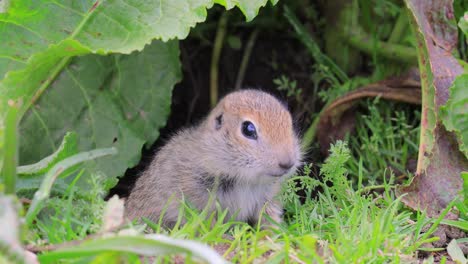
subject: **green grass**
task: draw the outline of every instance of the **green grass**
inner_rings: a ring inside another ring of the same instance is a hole
[[[226,212],[219,207],[216,213],[209,214],[207,210],[199,212],[188,204],[182,209],[187,221],[182,225],[182,217],[173,229],[167,229],[158,224],[145,219],[145,225],[130,223],[120,228],[125,235],[107,237],[114,232],[107,231],[107,236],[102,236],[102,227],[106,219],[104,212],[106,204],[102,187],[97,176],[79,174],[63,195],[45,200],[42,210],[33,220],[26,234],[25,245],[59,244],[75,241],[73,247],[61,247],[56,251],[39,255],[39,259],[45,263],[55,263],[60,260],[72,263],[99,263],[103,262],[144,263],[172,263],[175,255],[184,255],[188,261],[211,260],[215,255],[208,249],[186,241],[197,241],[210,246],[226,259],[234,263],[384,263],[413,262],[417,260],[417,250],[423,248],[424,244],[436,240],[430,236],[442,219],[431,220],[424,215],[407,210],[394,193],[394,171],[405,172],[407,159],[415,154],[418,129],[415,124],[408,124],[411,113],[405,110],[394,111],[391,104],[383,104],[376,101],[369,104],[369,114],[357,119],[357,136],[348,138],[349,144],[340,141],[331,147],[329,156],[321,166],[319,175],[312,175],[311,165],[306,165],[301,175],[297,175],[285,181],[280,197],[285,209],[284,222],[265,229],[226,219]],[[76,193],[75,184],[82,177],[88,176],[91,188],[86,196]],[[423,233],[423,228],[432,223],[430,230]],[[155,237],[146,233],[158,233],[165,237]],[[7,249],[0,249],[0,255],[9,253]],[[97,241],[89,237],[101,234]],[[122,243],[136,243],[122,247]],[[394,169],[388,169],[389,163]],[[139,258],[142,254],[148,258]]]
[[[313,175],[310,163],[306,165],[300,174],[285,181],[280,198],[285,208],[284,223],[272,223],[273,228],[266,229],[226,219],[226,212],[219,207],[216,213],[209,214],[207,210],[199,212],[188,204],[182,209],[187,221],[182,225],[182,217],[173,229],[166,229],[159,223],[144,219],[145,225],[130,223],[121,228],[125,234],[139,234],[143,248],[129,246],[125,253],[116,247],[120,241],[133,241],[127,237],[115,237],[116,241],[102,239],[102,251],[92,251],[95,246],[89,245],[89,236],[102,231],[104,209],[103,190],[96,177],[90,177],[91,194],[84,197],[75,192],[75,182],[87,175],[80,174],[61,197],[49,198],[27,233],[26,245],[58,244],[70,241],[85,240],[81,247],[72,247],[72,252],[45,253],[40,259],[50,263],[67,257],[72,263],[78,262],[121,261],[125,263],[171,263],[176,253],[185,255],[187,260],[206,249],[180,248],[172,250],[173,246],[182,241],[198,241],[215,249],[223,257],[233,263],[393,263],[417,261],[417,252],[425,243],[438,239],[429,237],[441,221],[432,221],[424,215],[406,209],[394,192],[394,177],[389,164],[399,171],[404,171],[407,159],[416,153],[417,125],[407,123],[413,113],[406,110],[395,111],[392,104],[375,101],[369,103],[369,114],[357,118],[357,136],[348,138],[349,144],[340,141],[331,147],[329,156],[320,167],[320,175]],[[146,233],[161,234],[176,240],[158,244],[154,237],[147,237]],[[427,233],[421,230],[430,223],[434,226]],[[141,254],[152,257],[139,258]],[[195,262],[201,258],[194,257]]]
[[[316,186],[322,187],[323,191],[317,194],[315,199],[308,196],[302,206],[297,196],[292,192],[287,192],[286,207],[289,214],[288,221],[291,225],[287,232],[291,236],[303,236],[312,234],[327,247],[323,249],[325,253],[325,261],[344,263],[394,262],[414,257],[413,253],[410,249],[412,245],[421,244],[417,226],[425,224],[428,220],[422,217],[415,221],[411,219],[412,212],[403,209],[400,200],[395,198],[389,184],[384,184],[384,192],[380,194],[375,193],[367,196],[361,196],[361,188],[352,189],[351,182],[346,178],[347,172],[345,165],[350,156],[346,145],[341,142],[331,148],[331,155],[322,167],[321,172],[324,180],[320,182],[312,180],[302,181],[303,177],[295,178],[300,181],[302,186],[309,190],[314,190]],[[289,181],[289,186],[297,184],[293,180]],[[333,187],[328,187],[327,182],[334,182]],[[362,172],[358,176],[363,177]]]
[[[149,230],[178,239],[186,239],[200,241],[213,247],[225,258],[234,263],[252,263],[257,262],[280,263],[365,263],[404,262],[415,260],[415,251],[425,242],[429,241],[428,236],[421,233],[422,227],[429,223],[429,219],[420,214],[415,216],[413,212],[404,209],[399,199],[395,197],[391,185],[384,181],[382,193],[363,192],[364,186],[353,186],[353,181],[347,178],[349,171],[346,166],[352,157],[350,150],[344,142],[339,142],[330,149],[330,156],[321,167],[321,181],[310,177],[310,167],[306,166],[303,175],[293,177],[285,182],[281,197],[286,210],[284,222],[271,229],[262,229],[258,226],[252,227],[245,223],[234,222],[224,218],[226,214],[219,207],[217,213],[209,214],[205,211],[199,212],[187,205],[184,209],[187,221],[184,225],[178,224],[171,230],[165,229],[157,223],[146,221]],[[56,212],[48,221],[39,221],[36,229],[30,231],[36,235],[35,240],[41,237],[51,243],[83,238],[86,234],[99,228],[101,214],[97,213],[102,203],[99,198],[87,203],[96,203],[92,212],[87,212],[85,221],[76,210],[77,206],[84,206],[74,199],[72,186],[67,196],[59,200],[51,200],[48,204],[50,208],[55,208]],[[139,264],[141,260],[131,253],[125,253],[119,257]],[[171,257],[165,256],[158,258],[145,259],[150,263],[154,261],[161,263],[171,262]],[[361,182],[365,174],[361,165],[358,176]],[[133,231],[143,232],[142,226],[132,226]],[[105,259],[105,255],[98,256]],[[92,225],[97,225],[93,230]]]
[[[73,240],[83,239],[89,234],[98,232],[102,223],[103,211],[105,207],[104,194],[102,187],[97,176],[91,176],[89,180],[90,186],[94,186],[86,197],[81,196],[75,192],[75,185],[80,178],[84,176],[81,171],[76,177],[63,196],[49,199],[46,206],[41,213],[29,234],[29,238],[33,244],[39,245],[45,242],[53,244],[58,244]]]

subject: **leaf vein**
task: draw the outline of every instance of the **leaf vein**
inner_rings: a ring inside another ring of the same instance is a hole
[[[47,141],[49,142],[52,149],[55,150],[57,148],[53,140],[52,139],[50,131],[41,115],[37,111],[34,107],[31,107],[32,110],[34,115],[38,120],[44,130],[46,134]]]
[[[54,0],[52,1],[51,2],[51,3],[56,5],[57,6],[61,8],[69,11],[79,15],[83,17],[87,14],[80,12],[78,12],[78,11],[67,6],[63,5],[60,3]]]
[[[24,64],[26,64],[26,61],[13,57],[5,55],[0,54],[0,58],[3,58],[18,62]]]
[[[29,28],[23,25],[10,20],[4,20],[0,18],[0,22],[3,22],[7,24],[11,24],[24,29],[28,31],[39,38],[43,40],[47,43],[49,44],[52,42],[48,39],[47,39],[43,36]]]
[[[93,108],[91,101],[91,99],[88,94],[86,90],[73,73],[67,68],[68,69],[65,69],[67,73],[76,85],[79,87],[88,106],[88,111],[89,117],[91,121],[90,127],[92,132],[92,139],[93,147],[96,147],[96,129],[94,126],[95,122],[94,118],[92,114]]]

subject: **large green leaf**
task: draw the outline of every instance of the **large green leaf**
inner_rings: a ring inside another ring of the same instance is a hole
[[[446,105],[441,107],[441,117],[444,124],[448,131],[452,131],[456,134],[460,149],[468,159],[468,88],[468,74],[464,74],[457,77],[453,84],[450,88],[450,95]]]
[[[166,40],[174,38],[185,38],[190,30],[195,24],[204,20],[206,16],[206,8],[212,7],[212,0],[176,0],[154,1],[132,0],[109,0],[105,1],[85,0],[72,0],[60,1],[46,0],[40,1],[18,0],[11,2],[7,13],[0,14],[0,35],[5,41],[0,42],[0,76],[4,75],[7,71],[22,68],[31,55],[46,50],[50,45],[59,44],[65,39],[74,40],[86,47],[92,52],[103,54],[110,52],[129,53],[135,50],[141,50],[155,38]]]
[[[99,56],[93,55],[76,58],[57,78],[50,87],[24,117],[20,125],[21,140],[20,155],[20,164],[33,163],[56,150],[67,131],[76,131],[79,138],[78,150],[83,151],[96,148],[115,146],[119,151],[118,155],[94,161],[97,169],[105,173],[107,178],[115,181],[116,176],[121,176],[126,169],[135,165],[139,160],[143,144],[147,142],[151,144],[159,136],[159,130],[165,123],[170,110],[171,95],[173,86],[181,77],[178,46],[176,41],[165,43],[156,41],[141,52],[128,55]]]
[[[49,87],[51,82],[68,63],[73,56],[95,53],[104,54],[111,53],[130,53],[136,50],[141,50],[155,38],[165,40],[172,38],[184,38],[195,24],[204,20],[206,16],[206,8],[212,6],[212,0],[168,0],[164,1],[120,0],[99,1],[83,0],[79,1],[71,0],[59,2],[55,1],[39,1],[19,0],[11,3],[7,13],[0,14],[0,35],[6,41],[0,41],[0,76],[5,78],[0,82],[0,119],[7,100],[11,99],[16,100],[20,98],[25,102],[22,113]],[[22,69],[19,73],[10,71]]]
[[[136,50],[141,50],[154,39],[160,39],[164,41],[175,38],[182,39],[186,37],[190,30],[196,23],[204,21],[206,17],[206,9],[211,7],[214,2],[224,5],[228,9],[238,5],[248,20],[252,20],[258,12],[260,7],[265,5],[269,0],[169,0],[155,1],[133,0],[107,0],[102,1],[90,0],[73,0],[59,1],[47,0],[41,1],[17,0],[11,2],[6,13],[0,13],[0,35],[4,41],[0,41],[0,79],[9,71],[20,69],[25,67],[32,55],[46,51],[51,45],[61,45],[63,40],[74,40],[94,53],[105,54],[110,52],[128,54]],[[270,0],[274,5],[279,0]]]
[[[204,21],[206,17],[206,9],[211,7],[215,1],[229,9],[235,6],[239,7],[249,20],[256,16],[260,7],[265,5],[268,0],[216,0],[168,0],[154,1],[132,0],[69,0],[61,1],[45,0],[41,1],[17,0],[11,2],[6,13],[0,13],[0,35],[4,41],[0,41],[0,79],[9,71],[23,68],[32,55],[47,50],[50,45],[57,45],[65,39],[74,40],[88,48],[90,52],[104,54],[111,52],[128,54],[136,50],[141,50],[154,39],[160,39],[164,41],[175,38],[182,39],[186,37],[190,30],[196,23]],[[274,4],[279,0],[270,0]]]

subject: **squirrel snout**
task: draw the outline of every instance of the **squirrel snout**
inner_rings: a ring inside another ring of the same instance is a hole
[[[277,169],[275,169],[273,173],[270,174],[271,176],[280,177],[290,173],[291,168],[293,168],[295,164],[294,160],[293,160],[289,158],[287,159],[285,159],[278,162],[278,166]]]
[[[281,169],[287,170],[291,169],[294,165],[294,162],[291,160],[287,160],[285,161],[280,161],[278,165]]]

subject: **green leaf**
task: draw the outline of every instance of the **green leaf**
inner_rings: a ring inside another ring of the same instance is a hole
[[[231,35],[227,37],[227,43],[230,47],[231,49],[240,50],[242,46],[242,41],[239,36],[233,35]]]
[[[247,21],[250,21],[258,14],[260,7],[265,6],[268,1],[269,0],[216,0],[214,2],[222,5],[226,7],[226,9],[230,9],[235,6],[238,6],[240,10],[244,13],[245,16]],[[279,1],[277,0],[270,0],[270,2],[274,5]]]
[[[19,0],[12,1],[7,13],[0,14],[0,34],[6,41],[0,42],[0,77],[10,70],[14,70],[24,66],[32,55],[45,50],[51,45],[57,45],[65,39],[74,40],[93,52],[103,54],[115,52],[128,54],[136,50],[141,50],[155,38],[165,40],[176,38],[183,39],[189,34],[189,29],[206,18],[206,9],[212,6],[212,0],[172,0],[154,1],[132,0],[121,1],[113,0],[106,1],[84,0],[53,1],[49,0],[40,1]]]
[[[4,114],[5,106],[9,100],[15,100],[22,99],[23,103],[22,107],[20,111],[20,116],[36,101],[49,86],[56,77],[68,63],[70,60],[71,56],[77,56],[90,53],[90,50],[82,45],[78,42],[73,40],[65,40],[56,45],[51,45],[46,51],[37,53],[33,55],[23,69],[17,71],[13,71],[6,74],[4,79],[0,81],[0,119]],[[2,54],[0,54],[1,59]]]
[[[105,1],[83,0],[54,1],[50,0],[38,1],[18,0],[12,1],[7,13],[0,14],[0,33],[6,41],[0,42],[0,77],[10,70],[21,68],[31,55],[45,50],[48,46],[56,44],[65,39],[75,40],[94,52],[105,54],[111,52],[115,52],[128,54],[136,50],[141,50],[154,39],[160,39],[164,41],[175,38],[182,39],[188,35],[190,28],[206,19],[206,9],[213,5],[213,0],[170,0],[154,1],[132,0],[121,1],[111,0]],[[252,20],[257,14],[260,7],[265,5],[267,0],[230,0],[226,1],[214,1],[225,6],[229,9],[237,5],[246,16],[247,20]],[[270,0],[274,5],[279,0]]]
[[[459,147],[466,157],[468,158],[468,88],[468,74],[462,74],[456,78],[453,84],[450,88],[450,93],[449,98],[446,104],[442,106],[440,110],[441,118],[447,130],[455,132]]]
[[[152,234],[144,236],[122,236],[107,238],[103,238],[84,242],[80,245],[45,253],[39,256],[40,263],[56,263],[60,260],[67,259],[76,259],[108,252],[125,252],[134,253],[145,256],[158,256],[170,254],[185,254],[197,257],[209,263],[226,263],[212,248],[199,243],[187,240],[175,239],[161,235]]]
[[[136,165],[140,158],[142,146],[146,143],[150,146],[159,135],[159,129],[164,126],[170,110],[172,88],[181,77],[178,46],[176,41],[165,43],[156,41],[141,52],[125,55],[102,56],[92,55],[77,58],[59,75],[50,88],[25,115],[20,125],[22,140],[20,146],[20,164],[30,163],[38,160],[56,150],[66,131],[76,131],[78,135],[78,151],[86,151],[90,149],[114,146],[119,150],[118,155],[87,163],[92,172],[101,171],[110,182],[109,189],[116,181],[116,177],[121,176],[127,168]],[[79,186],[86,190],[84,178]]]
[[[444,219],[441,221],[441,225],[442,224],[453,226],[466,232],[468,231],[468,220],[462,220],[464,219],[456,220],[452,220]]]
[[[57,2],[52,0],[36,1],[18,0],[12,1],[6,13],[0,13],[0,34],[6,41],[0,42],[0,79],[9,71],[21,69],[28,63],[28,59],[34,54],[46,51],[50,45],[58,45],[65,39],[75,41],[93,53],[105,54],[110,53],[121,53],[128,54],[136,50],[141,50],[154,39],[160,39],[164,41],[175,38],[183,39],[188,35],[190,28],[205,20],[207,14],[206,9],[213,5],[213,0],[170,0],[154,1],[132,0],[121,1],[113,0],[104,1],[88,0],[70,0]],[[225,6],[229,9],[237,5],[249,21],[255,17],[260,7],[265,5],[268,0],[229,0],[227,1],[214,1]],[[274,5],[279,0],[270,0]]]

